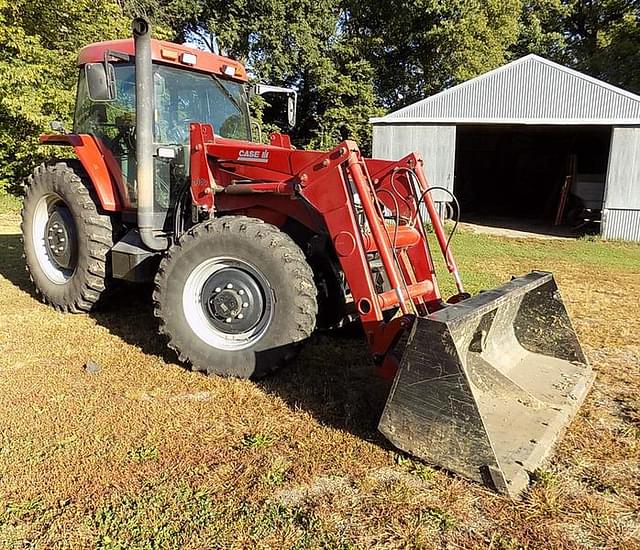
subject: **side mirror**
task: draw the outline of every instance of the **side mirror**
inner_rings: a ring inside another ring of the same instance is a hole
[[[93,101],[100,102],[108,102],[116,99],[115,72],[113,66],[109,63],[89,63],[85,65],[85,76],[87,84],[89,98]]]
[[[287,104],[287,115],[288,123],[290,127],[294,127],[296,123],[297,96],[298,95],[288,95]]]
[[[257,95],[278,94],[286,94],[286,108],[287,122],[290,127],[294,127],[296,123],[297,99],[297,92],[292,88],[288,88],[261,84],[257,84],[253,89],[253,93]]]

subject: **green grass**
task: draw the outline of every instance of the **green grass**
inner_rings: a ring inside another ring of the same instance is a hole
[[[11,213],[18,213],[21,207],[21,199],[13,195],[8,193],[0,188],[0,214]]]
[[[538,262],[550,265],[560,262],[567,262],[595,267],[599,266],[619,269],[636,268],[640,263],[640,245],[636,243],[617,241],[607,241],[600,239],[521,239],[489,237],[468,232],[462,232],[455,236],[452,245],[462,264],[467,257],[471,257],[476,260],[485,259],[489,261],[502,258],[521,259],[530,262]]]
[[[147,445],[142,445],[128,451],[128,455],[129,459],[133,461],[140,462],[157,459],[159,455],[157,448],[153,446]]]
[[[455,526],[456,522],[455,518],[445,511],[438,508],[429,508],[420,514],[419,519],[433,525],[443,531],[453,528]]]
[[[258,548],[268,548],[279,540],[287,540],[289,548],[316,548],[347,549],[353,547],[348,539],[328,533],[313,511],[289,507],[270,501],[262,504],[226,499],[212,491],[195,490],[186,484],[180,482],[167,492],[167,484],[159,488],[149,485],[136,494],[115,499],[110,503],[99,508],[93,516],[86,519],[86,523],[97,535],[95,547],[104,550],[136,549],[155,550],[183,547],[188,544],[195,548],[201,547],[225,549],[238,545],[237,535],[239,526],[244,534],[245,547]],[[435,511],[424,518],[446,528],[451,520],[443,514]]]
[[[640,243],[613,241],[606,241],[599,238],[567,239],[537,239],[525,238],[519,239],[495,237],[459,230],[452,240],[451,247],[468,291],[472,293],[493,287],[503,282],[494,269],[495,264],[505,260],[510,263],[527,265],[531,269],[554,271],[556,266],[569,264],[590,269],[634,270],[640,266]],[[448,293],[452,293],[454,286],[443,264],[435,241],[432,237],[432,248],[438,269],[438,276],[442,289]]]
[[[245,434],[242,441],[242,445],[247,448],[259,448],[264,447],[269,445],[273,442],[273,438],[268,434],[257,433],[255,434]]]

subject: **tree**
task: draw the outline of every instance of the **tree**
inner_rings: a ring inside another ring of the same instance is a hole
[[[518,41],[513,50],[514,57],[518,57],[532,53],[555,60],[561,63],[566,63],[570,60],[565,56],[567,36],[563,29],[562,21],[570,12],[569,8],[563,0],[526,0],[523,5],[521,15],[521,29]]]
[[[298,125],[290,132],[296,144],[305,146],[328,147],[345,138],[358,140],[366,152],[370,146],[369,117],[379,114],[373,87],[373,71],[368,61],[361,59],[342,26],[344,13],[338,0],[299,0],[285,2],[281,0],[203,0],[195,10],[191,4],[189,20],[173,21],[175,33],[181,38],[199,41],[210,48],[214,47],[212,36],[222,52],[246,63],[252,80],[293,87],[298,90],[299,106]],[[256,116],[261,114],[259,101]],[[191,0],[175,0],[186,3]]]
[[[640,94],[640,11],[636,2],[635,13],[631,10],[627,11],[616,21],[611,22],[606,30],[600,35],[598,43],[599,47],[593,58],[593,70],[602,78],[611,83],[616,84],[633,92]]]
[[[50,121],[57,119],[70,124],[75,94],[76,67],[75,60],[79,48],[89,42],[126,35],[128,24],[117,4],[107,0],[61,0],[55,3],[44,0],[0,0],[0,186],[15,192],[33,167],[47,153],[38,143],[38,135],[47,129]]]
[[[391,0],[384,2],[367,0],[358,2],[346,2],[348,9],[347,27],[350,34],[359,40],[360,54],[375,67],[376,90],[383,105],[391,110],[413,102],[496,67],[508,60],[509,49],[518,40],[521,0],[492,0],[484,1],[452,0],[444,2],[440,0]]]
[[[378,105],[373,84],[374,70],[368,61],[354,57],[352,43],[343,36],[332,46],[331,55],[325,67],[319,67],[308,75],[308,82],[314,86],[314,94],[317,98],[316,112],[319,120],[311,129],[310,145],[317,148],[326,148],[345,139],[355,140],[364,153],[369,153],[371,149],[371,129],[368,120],[373,116],[381,116],[384,110]]]
[[[155,37],[186,40],[237,58],[247,65],[252,80],[294,87],[299,91],[299,124],[291,132],[295,144],[326,148],[345,138],[355,139],[367,153],[371,144],[369,118],[413,102],[482,73],[531,51],[623,87],[640,93],[640,0],[315,0],[57,0],[0,0],[0,187],[16,190],[38,160],[51,153],[38,145],[37,137],[54,118],[70,124],[75,93],[77,51],[88,42],[129,36],[130,17],[144,14],[152,20]]]
[[[530,52],[539,54],[611,83],[636,92],[640,92],[640,2],[635,0],[530,0],[524,4],[522,23],[523,28],[518,45],[514,50],[518,54]]]

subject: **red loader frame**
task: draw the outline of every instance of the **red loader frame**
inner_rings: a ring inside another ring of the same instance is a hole
[[[405,329],[410,327],[415,316],[424,316],[443,307],[425,231],[420,205],[424,204],[448,269],[453,276],[460,296],[465,294],[455,261],[448,247],[443,225],[433,202],[421,158],[413,152],[399,161],[364,159],[354,141],[345,141],[328,152],[294,150],[287,135],[277,134],[271,135],[271,146],[222,138],[214,135],[212,126],[193,122],[190,126],[191,151],[190,164],[192,201],[202,212],[239,213],[260,218],[280,226],[288,217],[293,218],[317,233],[326,232],[331,240],[347,282],[371,349],[385,376],[395,375],[397,363],[391,351]],[[376,289],[367,254],[378,252],[391,289],[380,294]],[[398,307],[403,314],[386,323],[382,312]],[[385,209],[393,217],[395,224],[385,220]]]

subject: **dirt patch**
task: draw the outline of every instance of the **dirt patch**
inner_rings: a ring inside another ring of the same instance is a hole
[[[549,240],[566,240],[578,238],[569,231],[560,228],[555,228],[548,226],[541,227],[533,225],[519,224],[515,227],[503,226],[496,224],[487,225],[479,223],[461,222],[460,227],[475,234],[509,238],[519,238]]]

